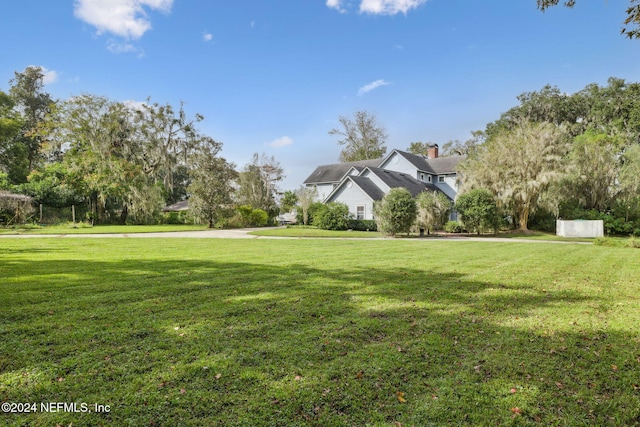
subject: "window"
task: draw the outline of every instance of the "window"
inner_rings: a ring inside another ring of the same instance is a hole
[[[365,206],[363,205],[359,205],[357,206],[356,207],[356,219],[361,220],[365,218]]]
[[[438,183],[444,183],[445,181],[445,176],[438,176]]]
[[[431,183],[432,181],[432,177],[431,175],[427,175],[427,182]]]

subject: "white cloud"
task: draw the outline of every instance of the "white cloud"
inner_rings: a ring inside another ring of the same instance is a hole
[[[364,13],[377,14],[394,15],[398,13],[406,14],[411,9],[413,9],[425,3],[428,0],[362,0],[360,4],[360,12]]]
[[[205,32],[202,37],[203,41],[208,42],[212,40],[213,39],[213,35],[209,33]]]
[[[40,67],[42,71],[43,75],[43,84],[45,85],[55,83],[58,79],[58,73],[54,70],[50,70],[44,67]]]
[[[120,43],[110,39],[107,43],[107,48],[110,52],[118,54],[123,53],[132,53],[137,52],[139,56],[143,56],[143,52],[138,50],[135,46],[129,43]]]
[[[360,0],[360,4],[359,9],[360,13],[390,15],[394,15],[400,13],[406,14],[410,10],[418,7],[429,0]],[[346,10],[343,6],[345,0],[326,0],[327,7],[335,9],[342,13],[346,13]]]
[[[131,110],[134,111],[144,111],[147,104],[145,101],[126,100],[122,102],[122,103]]]
[[[294,143],[293,139],[287,136],[283,136],[283,137],[276,139],[270,143],[268,145],[273,148],[279,148],[291,145]]]
[[[379,87],[389,85],[392,83],[386,81],[382,79],[381,79],[374,81],[360,88],[358,92],[358,96],[361,96]]]
[[[167,13],[170,11],[174,0],[75,0],[74,11],[74,15],[79,19],[93,26],[98,30],[98,35],[107,32],[129,39],[138,39],[147,31],[151,29],[151,24],[146,13],[145,9],[155,10]]]
[[[326,0],[326,6],[330,8],[335,9],[341,13],[346,13],[346,9],[341,6],[343,0]]]

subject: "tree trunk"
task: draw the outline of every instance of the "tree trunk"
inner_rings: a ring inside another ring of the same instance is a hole
[[[121,225],[125,225],[128,215],[128,206],[126,203],[123,207],[120,217],[120,221]]]

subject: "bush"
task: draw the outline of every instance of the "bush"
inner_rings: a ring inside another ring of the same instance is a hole
[[[249,205],[241,205],[236,208],[236,212],[232,219],[225,221],[225,227],[229,228],[258,227],[267,225],[269,221],[269,216],[267,212],[261,209],[254,209]]]
[[[261,209],[253,209],[250,215],[250,222],[251,226],[257,226],[259,227],[267,225],[269,218],[267,212]]]
[[[454,207],[460,215],[461,220],[467,230],[475,232],[479,235],[483,231],[489,229],[497,230],[499,221],[497,207],[494,197],[488,190],[482,189],[475,189],[459,196]]]
[[[348,208],[345,204],[333,202],[323,205],[323,208],[316,212],[313,219],[312,225],[316,226],[319,228],[327,230],[346,230],[349,228],[350,218]]]
[[[455,221],[448,221],[444,226],[444,231],[448,233],[460,233],[464,230],[462,226],[459,222]]]
[[[375,220],[350,219],[348,228],[355,231],[377,231],[377,225]]]
[[[321,202],[314,202],[309,206],[308,211],[308,225],[313,224],[314,217],[323,209],[325,205]],[[301,207],[297,211],[297,224],[304,224],[303,211]]]
[[[186,224],[190,222],[189,217],[187,211],[178,211],[176,212],[164,212],[161,214],[160,221],[163,224]]]
[[[393,236],[399,233],[405,232],[408,234],[413,224],[416,220],[417,210],[417,205],[415,200],[409,191],[404,188],[393,188],[382,199],[374,205],[374,210],[379,231]]]

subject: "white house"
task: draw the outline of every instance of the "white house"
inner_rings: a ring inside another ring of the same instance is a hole
[[[458,189],[456,166],[464,156],[438,157],[438,145],[430,146],[429,156],[417,155],[399,150],[394,150],[382,159],[319,166],[303,183],[308,187],[317,187],[320,199],[325,203],[339,202],[347,205],[351,214],[358,219],[374,219],[373,210],[374,202],[380,200],[393,188],[402,187],[407,189],[414,197],[424,191],[438,191],[443,193],[454,202]]]

